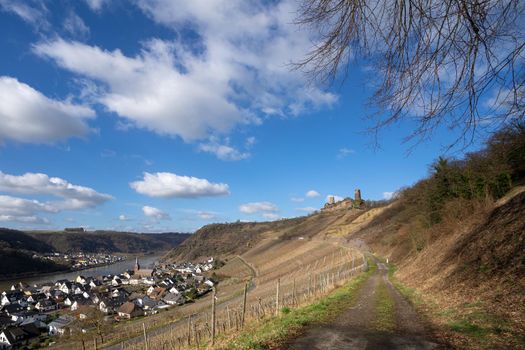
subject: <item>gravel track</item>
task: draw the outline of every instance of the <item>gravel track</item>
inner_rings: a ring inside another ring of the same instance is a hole
[[[326,324],[318,325],[307,328],[305,332],[297,338],[289,341],[285,348],[292,350],[337,350],[341,349],[360,350],[368,349],[379,350],[417,350],[446,349],[449,348],[434,341],[427,330],[414,309],[392,285],[388,279],[388,268],[378,261],[378,268],[375,272],[363,285],[360,289],[355,306],[344,311],[334,320]],[[395,301],[395,312],[396,328],[394,332],[375,331],[372,326],[375,312],[375,295],[381,280],[385,281],[390,297]]]

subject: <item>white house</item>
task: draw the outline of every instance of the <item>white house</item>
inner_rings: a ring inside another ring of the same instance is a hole
[[[214,282],[208,279],[203,283],[205,284],[209,286],[209,287],[213,287],[214,286]]]
[[[68,329],[69,331],[69,326],[74,320],[74,318],[70,316],[66,315],[65,315],[60,316],[60,317],[48,324],[48,331],[49,335],[63,335]]]
[[[80,275],[75,279],[76,282],[81,284],[84,285],[88,282],[87,281],[85,277]]]

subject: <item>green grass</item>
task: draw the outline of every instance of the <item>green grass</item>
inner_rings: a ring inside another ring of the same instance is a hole
[[[382,331],[386,331],[390,332],[394,330],[396,325],[395,320],[395,305],[394,301],[390,295],[387,286],[382,280],[379,286],[378,285],[377,292],[375,298],[375,317],[372,326],[377,330]]]
[[[219,345],[218,349],[230,350],[235,349],[243,350],[254,349],[267,349],[270,345],[282,342],[291,336],[298,333],[304,327],[312,324],[325,322],[331,319],[355,303],[358,292],[361,286],[376,269],[376,265],[370,262],[370,269],[353,279],[345,285],[335,290],[315,303],[295,309],[291,309],[279,317],[274,317],[264,320],[260,323],[254,323],[249,325],[234,340],[228,340],[228,344],[223,345]]]

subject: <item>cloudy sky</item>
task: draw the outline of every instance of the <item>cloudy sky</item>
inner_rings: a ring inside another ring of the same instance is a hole
[[[296,14],[296,0],[266,2],[238,0],[138,0],[32,1],[0,0],[0,189],[0,227],[47,229],[75,226],[141,231],[192,231],[208,223],[241,220],[269,220],[302,215],[322,206],[328,195],[349,196],[359,187],[365,198],[382,199],[427,174],[429,164],[454,136],[439,130],[435,139],[407,154],[408,146],[401,144],[410,123],[386,130],[381,136],[380,150],[370,147],[373,139],[363,131],[369,126],[363,118],[366,113],[367,83],[372,78],[364,63],[353,66],[345,86],[329,87],[309,84],[301,73],[290,69],[290,63],[300,60],[312,46],[314,36],[292,24]]]

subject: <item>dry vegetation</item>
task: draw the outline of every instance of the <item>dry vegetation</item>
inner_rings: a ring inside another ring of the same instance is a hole
[[[350,237],[364,239],[376,253],[389,258],[400,270],[395,276],[408,287],[405,291],[426,310],[427,314],[440,328],[445,338],[460,348],[525,348],[525,239],[525,193],[523,189],[525,154],[525,133],[522,125],[514,129],[502,130],[489,141],[486,149],[470,155],[464,160],[447,162],[443,159],[438,160],[430,177],[403,191],[398,200],[373,219],[371,223]]]
[[[245,322],[252,325],[276,314],[303,305],[310,304],[346,281],[365,266],[363,256],[352,248],[335,242],[277,239],[273,237],[265,240],[244,254],[242,260],[253,266],[257,274],[248,290],[246,305]],[[211,320],[210,299],[201,312],[192,315],[191,320],[188,316],[181,322],[174,323],[162,333],[148,335],[149,348],[181,349],[187,347],[189,341],[193,347],[204,347],[209,344],[211,332]],[[242,329],[242,286],[220,283],[217,290],[217,323],[216,334],[223,339],[233,339]],[[246,273],[246,268],[242,267],[241,259],[235,258],[218,271],[217,274],[236,273]],[[133,342],[124,342],[124,347],[131,349],[143,349],[143,338]],[[279,303],[277,306],[277,285],[279,285]]]

